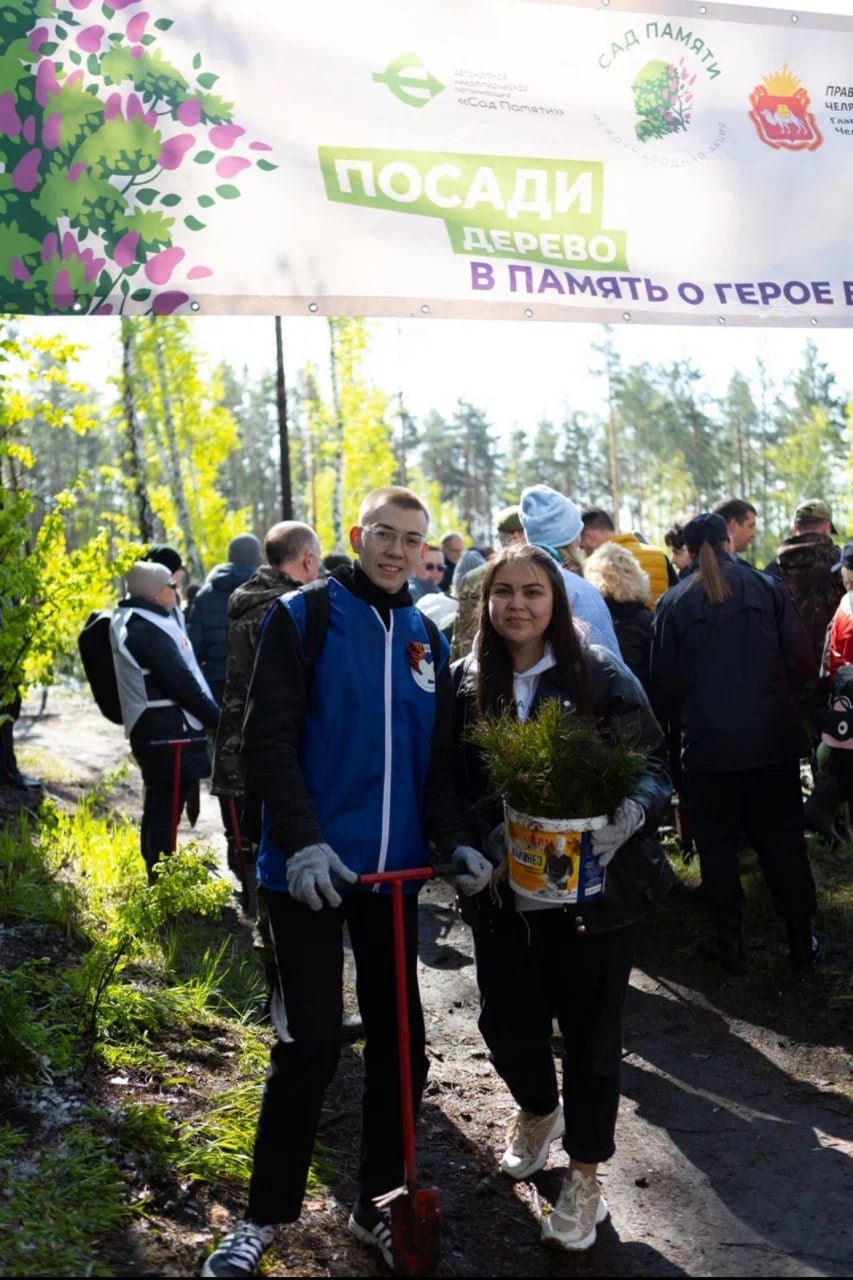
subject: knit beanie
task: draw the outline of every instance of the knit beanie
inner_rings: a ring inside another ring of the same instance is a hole
[[[141,561],[133,565],[126,575],[127,595],[139,597],[154,602],[164,586],[171,581],[172,573],[164,564],[146,561]]]
[[[177,550],[170,546],[163,544],[152,544],[142,558],[143,561],[156,563],[166,566],[170,573],[174,574],[183,568],[181,557]]]
[[[234,564],[256,568],[262,564],[262,549],[259,541],[253,534],[244,534],[235,537],[230,541],[228,549],[228,561]]]
[[[579,508],[568,499],[547,485],[538,484],[523,489],[520,500],[520,517],[526,538],[529,544],[551,546],[556,548],[566,546],[579,537],[584,527]]]

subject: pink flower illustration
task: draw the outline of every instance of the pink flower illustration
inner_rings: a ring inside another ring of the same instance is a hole
[[[104,27],[99,25],[95,25],[86,28],[76,36],[76,42],[79,48],[88,53],[95,53],[99,52],[105,31]]]
[[[66,268],[62,268],[56,275],[53,286],[54,305],[57,309],[64,310],[70,309],[73,305],[75,300],[71,284],[70,274]]]
[[[24,155],[12,172],[12,184],[20,192],[30,192],[34,190],[38,182],[38,174],[42,156],[41,148],[33,148]]]
[[[31,274],[26,266],[20,258],[14,257],[10,259],[9,266],[12,279],[22,283],[28,282],[31,278]]]
[[[146,276],[153,284],[162,285],[168,282],[175,268],[185,257],[185,251],[178,247],[171,247],[161,251],[150,258],[145,265],[144,270]]]
[[[68,171],[68,181],[73,183],[77,181],[81,174],[86,171],[87,167],[85,163],[80,162],[70,167]]]
[[[16,136],[21,132],[22,124],[16,108],[15,94],[11,91],[0,94],[0,135]]]
[[[153,299],[152,310],[154,315],[167,315],[171,314],[180,306],[188,301],[189,297],[186,293],[178,291],[168,291],[158,295]]]
[[[36,28],[30,33],[27,44],[27,49],[29,53],[37,54],[41,46],[49,36],[49,28],[40,26]]]
[[[137,231],[128,231],[117,243],[113,255],[116,265],[124,269],[128,267],[135,261],[138,242],[140,237]]]
[[[46,234],[42,243],[41,256],[42,263],[46,263],[54,256],[58,253],[58,235],[54,232],[50,232]]]
[[[199,123],[202,113],[202,105],[200,101],[196,99],[189,99],[179,104],[176,113],[178,121],[185,126],[192,127]]]
[[[35,95],[39,106],[45,106],[48,94],[57,94],[61,90],[56,74],[54,64],[48,57],[39,61],[36,76]]]
[[[125,111],[125,117],[129,122],[138,117],[145,124],[152,128],[156,128],[157,122],[157,115],[155,110],[146,111],[136,93],[130,93]]]
[[[245,129],[237,125],[218,125],[211,128],[208,135],[211,144],[220,149],[226,149],[230,147],[234,141],[245,133]]]
[[[251,150],[269,151],[273,150],[272,146],[261,141],[255,141],[249,144]]]
[[[203,265],[199,265],[192,268],[187,274],[187,279],[197,279],[211,276],[213,273],[212,269]]]
[[[61,144],[61,116],[59,112],[52,112],[45,120],[42,132],[42,141],[44,146],[49,149],[54,149]]]
[[[140,41],[144,35],[149,16],[148,12],[142,12],[133,16],[128,23],[126,30],[127,38],[134,43]]]
[[[242,170],[250,166],[252,162],[247,159],[235,156],[227,156],[221,158],[217,163],[215,167],[218,175],[223,178],[232,178]]]
[[[195,143],[194,135],[186,133],[178,135],[167,140],[163,145],[160,157],[160,163],[163,168],[169,170],[175,170],[180,166],[186,153]]]
[[[107,302],[103,302],[96,307],[92,314],[97,315],[112,315],[114,310],[113,305]]]
[[[36,125],[35,116],[28,116],[24,122],[22,130],[25,140],[32,145],[35,141]]]
[[[79,11],[86,9],[93,0],[70,0],[70,3],[73,8]]]

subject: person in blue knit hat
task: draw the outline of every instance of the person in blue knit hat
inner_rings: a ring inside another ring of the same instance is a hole
[[[599,590],[584,580],[576,554],[583,528],[583,521],[579,507],[548,485],[538,484],[523,489],[520,500],[519,513],[526,540],[530,544],[542,547],[550,552],[561,568],[573,618],[586,626],[588,642],[602,645],[617,657],[621,655],[608,608]]]

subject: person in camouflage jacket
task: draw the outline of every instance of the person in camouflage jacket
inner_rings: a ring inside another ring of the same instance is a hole
[[[483,582],[488,564],[486,563],[475,568],[465,575],[458,596],[458,610],[453,626],[451,645],[451,662],[466,657],[471,651],[476,630]],[[524,533],[520,518],[518,506],[514,505],[499,512],[496,523],[498,541],[501,548],[518,543],[524,543]]]
[[[821,670],[827,631],[843,594],[843,585],[838,572],[832,569],[840,562],[841,552],[830,536],[836,533],[829,505],[817,499],[800,504],[795,514],[792,535],[779,544],[776,559],[764,570],[784,582],[795,602],[812,640],[817,668]]]
[[[316,533],[307,523],[284,521],[273,526],[266,535],[264,549],[268,563],[260,566],[246,582],[234,590],[228,601],[227,671],[218,730],[216,736],[211,792],[241,802],[245,791],[241,758],[242,726],[260,629],[270,605],[281,596],[315,580],[320,574],[320,545]]]

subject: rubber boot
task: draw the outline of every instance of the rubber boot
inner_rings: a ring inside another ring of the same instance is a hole
[[[817,937],[813,934],[811,920],[807,918],[799,921],[787,920],[786,927],[791,964],[794,969],[802,971],[814,968],[820,948]]]
[[[843,802],[839,789],[837,780],[833,774],[820,770],[817,775],[812,792],[804,804],[804,823],[806,830],[820,834],[830,843],[843,842],[844,838],[836,824],[836,819]]]

